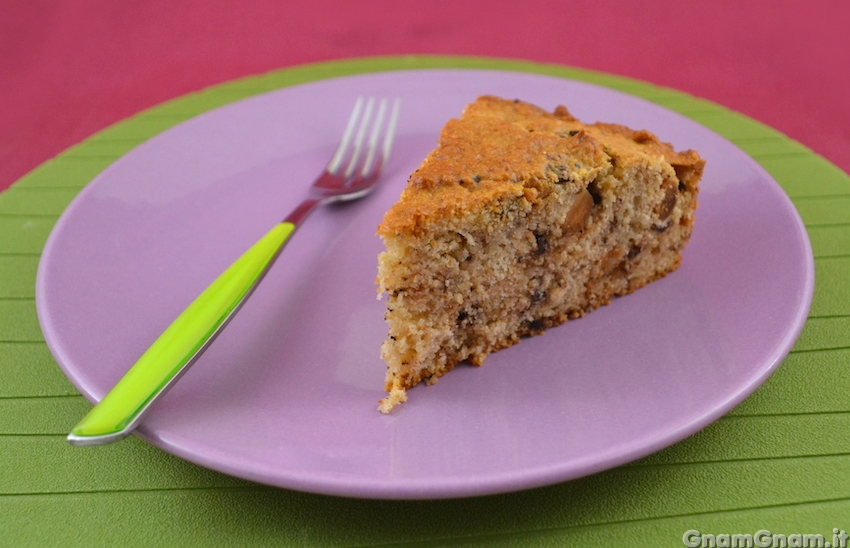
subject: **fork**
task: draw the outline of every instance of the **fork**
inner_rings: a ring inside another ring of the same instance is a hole
[[[337,149],[325,169],[312,184],[308,197],[281,222],[274,226],[203,291],[164,331],[112,389],[72,430],[67,439],[73,445],[101,445],[121,440],[136,428],[146,413],[206,350],[254,291],[282,251],[289,238],[312,211],[322,204],[359,199],[372,191],[390,155],[401,103],[394,99],[387,121],[388,100],[382,98],[375,113],[375,99],[359,97],[356,102]]]

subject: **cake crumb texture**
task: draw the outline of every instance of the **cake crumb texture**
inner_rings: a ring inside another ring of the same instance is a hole
[[[380,352],[388,367],[385,388],[389,394],[378,406],[384,414],[407,399],[407,390],[423,381],[431,384],[462,361],[481,366],[487,355],[590,311],[668,274],[680,265],[682,251],[691,236],[704,161],[692,150],[677,152],[650,132],[607,123],[582,124],[560,105],[552,113],[525,102],[483,95],[443,127],[438,145],[411,176],[398,202],[387,212],[377,231],[387,249],[378,256],[378,288],[387,295],[389,335]]]

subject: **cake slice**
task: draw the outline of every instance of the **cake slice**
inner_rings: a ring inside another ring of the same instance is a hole
[[[407,399],[406,390],[421,382],[431,383],[463,360],[480,366],[488,354],[588,312],[675,270],[693,229],[698,185],[705,162],[693,151],[678,152],[647,131],[607,123],[582,124],[561,105],[551,113],[525,102],[483,95],[465,109],[460,118],[450,120],[442,130],[439,143],[410,178],[399,200],[386,214],[378,230],[387,250],[379,255],[378,290],[388,295],[386,317],[390,333],[380,352],[388,367],[385,389],[389,392],[378,408],[385,413]]]

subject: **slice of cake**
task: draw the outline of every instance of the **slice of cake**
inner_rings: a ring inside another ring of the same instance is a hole
[[[459,119],[450,120],[442,131],[438,146],[411,176],[399,201],[387,212],[378,230],[387,250],[379,255],[378,290],[388,295],[386,318],[390,333],[381,350],[387,364],[386,389],[389,393],[378,408],[385,413],[407,399],[406,390],[423,381],[429,384],[464,360],[479,366],[490,353],[593,310],[676,269],[693,228],[698,186],[705,162],[693,151],[677,152],[650,133],[612,124],[582,124],[560,105],[552,114],[526,102],[483,96],[467,107]]]

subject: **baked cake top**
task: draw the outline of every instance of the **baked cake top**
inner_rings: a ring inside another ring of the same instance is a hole
[[[551,113],[529,103],[490,96],[482,96],[464,109],[460,118],[451,120],[443,127],[438,145],[410,177],[400,199],[387,213],[377,232],[383,236],[412,232],[452,216],[459,210],[473,210],[496,202],[500,197],[524,194],[530,201],[556,184],[584,188],[599,175],[643,159],[655,163],[662,159],[671,165],[680,184],[695,186],[705,164],[694,151],[677,152],[650,132],[643,130],[636,131],[616,124],[583,124],[572,116],[565,107],[559,106]]]

